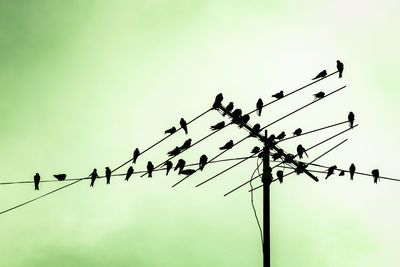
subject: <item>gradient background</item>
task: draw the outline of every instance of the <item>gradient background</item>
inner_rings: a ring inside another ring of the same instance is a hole
[[[291,132],[298,127],[309,130],[345,120],[349,111],[353,111],[360,126],[310,152],[310,158],[316,157],[345,138],[349,141],[317,162],[347,168],[354,161],[358,171],[368,172],[379,167],[381,175],[400,178],[398,158],[400,128],[398,124],[400,79],[399,1],[155,1],[40,1],[0,1],[0,152],[1,181],[30,180],[37,171],[45,180],[55,173],[66,172],[70,178],[88,175],[96,167],[102,175],[105,166],[115,167],[129,158],[135,146],[144,149],[162,137],[165,129],[177,124],[181,116],[189,120],[209,108],[217,92],[224,92],[225,101],[233,101],[246,112],[252,110],[260,96],[268,103],[272,94],[280,90],[288,92],[305,84],[321,70],[335,71],[337,58],[345,64],[344,79],[335,76],[265,109],[261,118],[252,118],[250,122],[265,124],[312,100],[312,94],[322,90],[328,92],[347,84],[346,89],[271,127],[270,132]],[[176,175],[155,174],[152,180],[135,176],[128,183],[117,177],[107,187],[104,180],[97,181],[93,189],[84,181],[39,201],[0,216],[0,266],[262,266],[261,243],[246,188],[225,199],[222,194],[249,178],[257,163],[253,159],[198,189],[193,186],[233,163],[209,165],[203,173],[195,175],[173,190],[170,186],[179,179]],[[375,186],[371,177],[356,176],[354,181],[338,176],[316,183],[304,175],[288,177],[283,185],[271,185],[271,239],[272,267],[302,266],[399,266],[400,218],[400,183],[383,180]],[[0,186],[0,206],[2,210],[56,188],[65,183],[45,183],[35,193],[32,184]],[[204,151],[211,157],[217,153],[217,148],[231,138],[237,141],[246,135],[245,131],[230,127],[182,155],[189,162],[196,162]],[[134,170],[144,169],[148,159],[157,164],[166,158],[166,152],[187,138],[181,132],[141,158]],[[189,127],[190,136],[194,141],[209,133],[208,127],[221,119],[217,112],[211,112]],[[284,147],[291,152],[300,141],[306,148],[347,127],[343,125],[335,129],[288,142]],[[223,157],[247,156],[257,141],[245,141]],[[258,211],[262,212],[261,189],[255,194]]]

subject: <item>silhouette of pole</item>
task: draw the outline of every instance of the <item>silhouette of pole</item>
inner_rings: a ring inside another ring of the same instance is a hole
[[[270,161],[270,151],[269,146],[267,140],[267,130],[265,130],[265,138],[264,142],[263,155],[263,174],[262,181],[264,185],[263,190],[263,231],[264,235],[263,258],[264,263],[263,266],[270,267],[270,186],[272,178],[271,172]]]

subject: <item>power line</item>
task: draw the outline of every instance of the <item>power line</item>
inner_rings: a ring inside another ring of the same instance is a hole
[[[254,205],[254,195],[255,194],[251,193],[251,203],[255,217],[259,230],[260,234],[263,251],[264,251],[264,240],[262,228],[261,228],[259,220],[257,214],[257,212]],[[259,168],[262,163],[258,163],[258,158],[257,160],[257,166],[255,170],[253,172],[251,178],[250,176],[250,181],[253,177],[256,171],[258,171]],[[251,189],[253,189],[252,183],[250,182],[250,184]]]

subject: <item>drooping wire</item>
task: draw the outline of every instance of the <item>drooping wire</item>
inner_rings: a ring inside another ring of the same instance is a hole
[[[254,197],[253,193],[251,193],[251,203],[255,217],[257,224],[259,229],[262,246],[263,252],[264,250],[264,237],[262,229],[258,218],[256,209],[255,208],[254,201]],[[262,162],[260,163],[258,163],[259,162],[259,158],[257,158],[257,167],[256,168],[253,172],[250,179],[250,185],[251,189],[252,191],[253,190],[253,186],[251,182],[252,179],[254,175],[256,170],[257,170],[259,174],[259,168]]]

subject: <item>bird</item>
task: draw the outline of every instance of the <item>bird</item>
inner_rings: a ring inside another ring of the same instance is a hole
[[[296,129],[293,133],[294,136],[300,136],[302,132],[302,130],[303,129],[300,128]]]
[[[184,168],[186,163],[185,160],[181,159],[179,159],[174,169],[174,171],[178,170],[179,168],[178,174],[182,174],[181,173]]]
[[[97,173],[97,171],[96,167],[90,175],[88,175],[92,178],[91,179],[90,187],[93,187],[94,185],[94,183],[97,177],[98,179],[99,177]]]
[[[280,99],[284,97],[284,94],[282,90],[281,91],[271,96],[277,99]]]
[[[355,117],[354,113],[350,111],[348,115],[348,120],[351,130],[353,127]]]
[[[263,102],[261,98],[259,98],[256,104],[256,107],[258,112],[258,116],[261,116],[261,114],[263,106]]]
[[[373,175],[374,183],[376,184],[379,178],[379,170],[377,169],[375,169],[371,171],[372,177]]]
[[[216,109],[220,107],[223,99],[223,97],[222,93],[219,93],[215,98],[215,100],[213,104],[213,109]]]
[[[188,134],[187,124],[185,120],[182,118],[181,117],[180,124],[180,125],[185,132],[185,134]]]
[[[168,134],[174,134],[176,132],[176,128],[174,127],[171,128],[164,131],[166,132],[163,133]]]
[[[315,94],[314,95],[315,99],[322,99],[325,95],[325,93],[321,91]]]
[[[242,110],[240,109],[235,109],[232,113],[233,117],[232,120],[233,123],[237,123],[241,121],[240,120],[242,115]]]
[[[250,116],[247,114],[243,116],[242,116],[240,120],[239,127],[240,128],[241,128],[250,120]]]
[[[111,173],[112,173],[110,168],[108,167],[105,168],[106,180],[106,184],[110,184]]]
[[[295,157],[296,156],[290,153],[289,153],[285,155],[284,154],[284,158],[283,162],[288,163],[290,163]]]
[[[280,158],[284,155],[283,152],[283,150],[282,149],[278,149],[276,153],[272,154],[273,161],[274,160],[276,160]]]
[[[230,112],[232,111],[234,107],[234,103],[232,102],[231,102],[226,106],[226,110]],[[224,112],[223,115],[224,117],[226,114],[226,112]]]
[[[168,159],[165,163],[166,167],[166,174],[167,176],[169,172],[173,165],[173,163],[169,160]]]
[[[65,180],[67,175],[65,174],[55,174],[57,175],[53,175],[57,180],[61,181]]]
[[[229,140],[225,145],[219,148],[221,150],[227,150],[232,148],[234,144],[233,145],[233,140]]]
[[[337,63],[337,69],[339,73],[339,78],[342,78],[342,74],[344,69],[344,64],[338,60],[336,61]]]
[[[304,158],[303,157],[303,152],[308,158],[307,152],[306,154],[306,150],[300,143],[297,147],[297,152],[299,156],[300,159]]]
[[[136,148],[133,153],[133,164],[137,162],[136,161],[140,154],[140,152],[138,148]]]
[[[350,180],[354,180],[353,179],[356,169],[355,165],[352,163],[349,168],[350,178]]]
[[[260,133],[261,128],[260,124],[256,123],[258,124],[255,124],[251,130],[250,136],[255,136]]]
[[[325,179],[326,179],[333,174],[334,174],[335,169],[337,169],[337,167],[338,166],[334,165],[328,168],[328,170],[327,175]]]
[[[214,131],[216,130],[220,130],[225,127],[225,123],[226,122],[222,121],[216,124],[211,126],[210,129]]]
[[[344,176],[345,174],[344,170],[341,170],[340,174],[339,172],[339,176]]]
[[[286,135],[284,131],[282,131],[277,137],[276,135],[276,139],[280,139],[279,140],[283,139]]]
[[[283,183],[283,171],[282,170],[278,170],[276,173],[278,179],[280,183]]]
[[[276,138],[274,134],[272,134],[266,139],[267,143],[268,143],[272,145],[275,145],[275,140]]]
[[[207,163],[208,162],[208,158],[204,153],[200,158],[199,163],[199,167],[200,171],[202,171]]]
[[[34,177],[34,182],[35,190],[39,190],[39,187],[40,177],[39,173],[36,173]]]
[[[173,150],[169,151],[167,154],[171,157],[179,155],[181,151],[180,147],[176,146]]]
[[[300,174],[303,173],[307,166],[304,162],[298,162],[298,165],[295,170],[296,174]]]
[[[193,169],[184,169],[186,170],[182,170],[181,173],[181,174],[189,176],[190,175],[191,175],[197,171]]]
[[[151,161],[148,161],[147,167],[148,177],[148,178],[152,178],[152,173],[154,169],[154,166]]]
[[[186,140],[180,148],[180,151],[186,150],[186,149],[190,148],[192,139],[190,139],[190,138]]]
[[[131,175],[133,174],[134,170],[132,166],[130,166],[127,171],[125,180],[128,181]]]
[[[311,80],[314,80],[325,77],[327,74],[327,72],[328,71],[324,70],[322,71],[316,76]]]
[[[252,155],[253,154],[257,154],[256,153],[260,152],[260,147],[256,146],[251,150]]]

